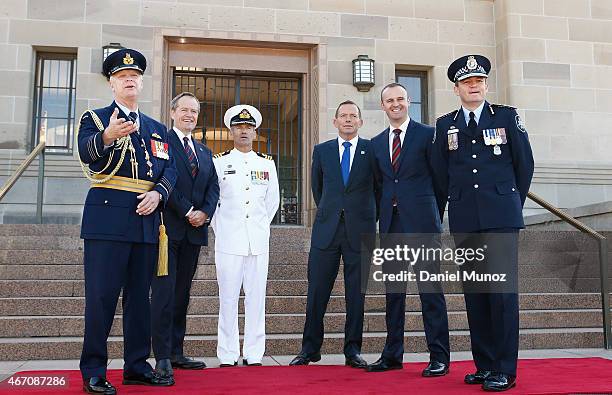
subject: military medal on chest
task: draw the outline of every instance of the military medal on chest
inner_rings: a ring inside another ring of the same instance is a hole
[[[455,128],[455,126],[451,126],[449,130],[447,131],[448,145],[448,149],[451,150],[457,150],[459,146],[458,137],[458,129]]]
[[[251,171],[251,183],[253,184],[260,185],[264,185],[268,183],[269,181],[269,172],[267,171]]]
[[[507,144],[507,139],[506,135],[505,128],[497,128],[493,129],[483,129],[483,137],[485,145],[489,146],[493,146],[493,154],[497,156],[501,155],[502,151],[500,145]]]
[[[141,145],[144,151],[144,152],[146,163],[149,169],[146,173],[148,177],[152,178],[153,176],[153,172],[152,167],[153,169],[153,164],[150,159],[151,159],[145,143],[143,138],[141,136]]]

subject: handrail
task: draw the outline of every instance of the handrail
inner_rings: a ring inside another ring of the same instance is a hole
[[[605,237],[588,226],[562,211],[532,192],[528,192],[527,196],[533,201],[550,212],[555,215],[582,232],[587,233],[595,238],[600,239],[605,239]]]
[[[39,143],[17,168],[13,174],[9,178],[0,189],[0,202],[14,185],[37,156],[40,155],[39,164],[38,186],[37,203],[37,219],[39,223],[42,223],[42,205],[43,201],[42,196],[42,192],[44,176],[44,150],[46,146],[45,138],[41,138]]]
[[[612,332],[610,310],[608,259],[608,252],[607,239],[601,234],[597,232],[585,224],[570,216],[532,192],[528,192],[527,196],[533,201],[575,228],[589,235],[598,241],[599,247],[600,273],[600,283],[602,306],[604,344],[605,349],[612,349]]]

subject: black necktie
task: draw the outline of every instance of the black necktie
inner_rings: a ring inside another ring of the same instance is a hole
[[[475,119],[475,115],[474,112],[470,112],[469,115],[470,119],[468,124],[468,128],[472,129],[476,129],[477,128],[477,124]]]
[[[135,112],[130,112],[128,115],[129,120],[130,120],[135,124],[137,124],[138,116],[139,115]],[[137,130],[138,134],[139,132],[139,127]]]
[[[192,177],[194,178],[197,176],[198,172],[198,166],[197,161],[195,157],[195,155],[189,144],[189,140],[188,136],[183,138],[184,142],[184,150],[188,158],[190,165]]]

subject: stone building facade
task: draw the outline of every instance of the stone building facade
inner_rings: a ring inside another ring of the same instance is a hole
[[[288,158],[298,159],[295,173],[287,178],[298,185],[295,192],[301,223],[308,224],[314,207],[310,194],[308,170],[313,145],[336,135],[331,122],[337,103],[350,98],[361,106],[365,122],[361,135],[370,138],[386,127],[384,114],[380,110],[380,87],[404,74],[420,81],[419,93],[409,92],[420,108],[423,121],[433,125],[436,117],[459,107],[452,85],[446,78],[446,69],[452,60],[467,53],[480,53],[492,59],[493,69],[489,79],[489,100],[518,107],[529,131],[536,161],[536,172],[532,190],[562,209],[612,200],[612,135],[607,129],[612,123],[612,2],[608,0],[185,0],[157,1],[135,0],[1,0],[0,7],[0,168],[2,179],[36,143],[40,128],[42,80],[36,76],[46,55],[74,59],[72,117],[77,119],[83,110],[107,105],[112,98],[105,78],[101,75],[102,47],[112,42],[141,50],[149,60],[140,110],[169,123],[167,103],[177,89],[178,79],[189,81],[189,72],[210,76],[241,75],[295,80],[300,85],[293,108],[285,113],[285,122],[290,113],[298,141],[283,153]],[[88,184],[80,176],[74,148],[75,133],[72,126],[64,137],[66,150],[50,155],[44,199],[50,213],[79,212]],[[358,92],[352,83],[352,60],[362,53],[375,61],[376,85],[368,92]],[[6,198],[4,212],[32,201],[30,185],[27,179]],[[282,83],[274,88],[277,96],[284,89]],[[280,140],[279,129],[268,134]],[[529,202],[528,213],[538,210]]]

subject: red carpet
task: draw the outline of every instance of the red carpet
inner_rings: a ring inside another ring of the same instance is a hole
[[[379,373],[370,373],[342,366],[313,365],[302,367],[275,366],[227,368],[209,368],[202,371],[175,371],[177,384],[172,387],[156,388],[141,386],[122,386],[121,381],[121,370],[111,370],[108,374],[109,380],[116,385],[120,394],[247,394],[405,394],[485,394],[478,386],[463,385],[463,375],[474,370],[474,364],[470,361],[451,363],[451,373],[445,377],[425,379],[419,375],[425,363],[409,363],[401,370]],[[520,360],[517,385],[509,394],[612,394],[612,360],[597,358]],[[69,382],[69,388],[41,389],[7,389],[5,380],[0,386],[0,394],[38,394],[45,393],[82,394],[80,372],[76,371],[43,371],[17,373],[23,375],[67,374]]]

